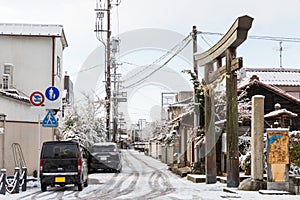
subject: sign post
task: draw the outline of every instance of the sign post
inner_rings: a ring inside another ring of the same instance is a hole
[[[57,100],[59,96],[60,92],[59,92],[58,88],[57,88],[53,86],[49,87],[48,87],[45,92],[45,95],[48,100],[53,101]]]
[[[45,127],[57,127],[58,125],[58,123],[51,110],[49,110],[42,122],[42,126]]]
[[[43,94],[41,92],[37,91],[33,92],[30,96],[30,101],[33,106],[41,106],[44,102],[45,98]],[[40,113],[38,113],[38,151],[37,174],[37,178],[39,182],[40,174],[39,169],[40,165],[39,161],[40,157],[40,137],[41,133],[40,128]]]
[[[49,101],[54,102],[58,99],[60,94],[58,89],[55,87],[51,86],[46,89],[45,94],[42,93],[38,91],[33,92],[30,96],[30,101],[33,106],[38,107],[43,105],[46,97]],[[49,110],[42,122],[42,126],[45,127],[57,127],[58,125],[58,123],[51,110]],[[40,179],[40,170],[39,172],[40,164],[39,162],[40,158],[40,153],[41,149],[40,145],[41,135],[40,124],[41,126],[40,117],[41,113],[39,111],[38,116],[38,161],[37,172],[37,176],[38,182]]]
[[[30,96],[30,101],[33,106],[41,106],[43,104],[45,99],[44,95],[40,92],[38,91],[33,92]]]

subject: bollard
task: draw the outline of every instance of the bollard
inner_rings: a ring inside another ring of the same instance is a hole
[[[22,191],[26,191],[27,185],[27,168],[26,167],[22,167],[22,175],[23,173],[22,180]]]
[[[294,185],[295,193],[296,195],[300,195],[300,177],[295,177],[294,181]]]
[[[5,184],[6,180],[6,169],[1,169],[1,176],[0,174],[1,178],[0,183],[1,187],[0,190],[0,194],[1,194],[5,195],[6,193],[6,182]]]
[[[15,192],[18,193],[19,193],[20,187],[20,169],[21,168],[17,167],[15,169],[15,180],[13,181],[16,181],[15,188]]]

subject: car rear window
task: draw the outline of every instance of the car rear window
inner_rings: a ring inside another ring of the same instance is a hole
[[[112,152],[116,151],[116,146],[114,145],[96,145],[98,146],[93,146],[93,152]]]
[[[58,143],[55,143],[51,144],[47,144],[43,146],[42,157],[44,159],[55,159],[72,158],[77,158],[79,154],[77,145],[76,144]]]

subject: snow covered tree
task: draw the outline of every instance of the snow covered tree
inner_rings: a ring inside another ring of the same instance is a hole
[[[66,140],[74,139],[79,141],[83,145],[87,147],[91,146],[93,143],[105,141],[106,135],[105,133],[104,122],[105,119],[100,115],[101,111],[104,107],[103,101],[99,98],[92,100],[93,99],[85,94],[85,103],[75,106],[74,106],[66,111],[62,122],[60,126],[61,139]]]

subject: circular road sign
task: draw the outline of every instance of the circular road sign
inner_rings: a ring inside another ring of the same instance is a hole
[[[43,94],[41,92],[37,91],[33,92],[30,96],[30,101],[32,105],[37,106],[41,106],[44,102],[45,98]]]
[[[58,88],[54,87],[55,86],[51,86],[47,88],[45,92],[45,95],[48,100],[53,101],[57,100],[59,96],[59,92]]]

